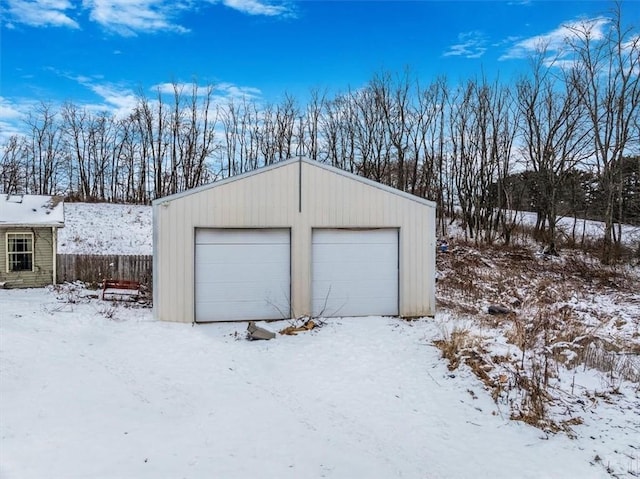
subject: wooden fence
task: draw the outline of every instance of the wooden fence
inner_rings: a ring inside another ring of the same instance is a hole
[[[67,254],[57,254],[57,281],[61,282],[78,280],[89,283],[98,283],[105,279],[125,279],[137,281],[152,288],[152,255],[89,255]]]

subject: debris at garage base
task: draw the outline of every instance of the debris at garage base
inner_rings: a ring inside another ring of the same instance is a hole
[[[322,325],[317,323],[313,319],[309,318],[299,325],[293,324],[281,330],[279,333],[285,335],[295,335],[300,332],[304,332],[309,331]]]
[[[272,339],[276,337],[275,333],[264,328],[257,326],[254,321],[250,321],[247,330],[247,339],[252,340],[268,340]]]

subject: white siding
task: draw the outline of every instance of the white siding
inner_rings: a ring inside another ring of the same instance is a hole
[[[291,230],[291,313],[296,316],[312,313],[311,273],[312,229],[353,227],[372,228],[395,228],[399,230],[399,315],[409,317],[435,314],[435,208],[433,204],[326,166],[305,160],[286,162],[255,172],[154,202],[154,313],[157,319],[190,322],[194,320],[195,277],[194,262],[195,228],[286,228]],[[299,213],[299,195],[301,191],[301,210]]]

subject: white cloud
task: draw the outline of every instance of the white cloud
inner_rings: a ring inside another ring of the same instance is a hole
[[[176,82],[176,83],[169,82],[165,82],[152,86],[151,90],[155,92],[159,92],[164,95],[174,95],[174,86],[178,92],[183,92],[183,93],[187,91],[191,92],[192,86],[191,84],[181,83]]]
[[[487,51],[485,35],[478,31],[470,31],[472,32],[460,33],[458,36],[459,43],[454,44],[442,55],[446,57],[451,56],[462,56],[470,59],[479,58]]]
[[[111,113],[118,118],[123,118],[129,115],[134,109],[137,103],[138,95],[129,87],[102,81],[102,77],[91,77],[79,75],[74,77],[70,75],[63,75],[88,89],[103,100],[102,101],[91,103],[78,104],[77,106],[81,107],[93,112],[107,112]]]
[[[185,33],[190,30],[174,21],[181,14],[188,11],[195,12],[201,0],[30,0],[7,0],[8,5],[4,28],[15,28],[15,24],[24,24],[37,27],[56,26],[79,29],[80,25],[70,15],[75,9],[88,11],[89,19],[109,31],[122,36],[135,36],[140,33],[168,32]],[[282,2],[277,3],[263,0],[208,0],[209,3],[223,5],[249,15],[276,16],[290,16],[293,12]]]
[[[517,36],[509,36],[501,40],[495,42],[490,46],[495,47],[503,47],[506,45],[511,45],[515,43],[521,39],[523,37]]]
[[[635,49],[635,51],[639,50],[640,48],[640,34],[631,37],[627,41],[622,43],[622,49],[625,51],[630,52]]]
[[[102,111],[107,110],[114,114],[118,118],[126,117],[133,111],[138,101],[137,95],[130,89],[118,87],[117,85],[107,84],[97,84],[89,86],[91,90],[102,98],[105,104],[95,105],[91,108]]]
[[[212,84],[212,91],[214,98],[218,101],[225,101],[229,99],[256,99],[262,96],[262,91],[254,87],[240,86],[226,82]],[[163,95],[174,95],[175,87],[179,93],[190,96],[193,92],[194,83],[168,82],[153,85],[150,89],[154,94],[159,92]],[[197,85],[197,96],[205,96],[208,90],[208,85]]]
[[[242,86],[238,86],[230,83],[225,83],[215,84],[215,91],[220,92],[222,96],[234,98],[244,98],[251,99],[260,97],[262,93],[258,88]]]
[[[13,23],[19,23],[37,27],[44,27],[49,26],[60,27],[79,28],[79,24],[68,15],[68,11],[73,10],[74,7],[69,0],[8,0],[8,17],[13,21],[7,25],[13,27]]]
[[[5,98],[0,96],[0,120],[13,120],[21,118],[23,115],[17,107],[9,100]]]
[[[291,14],[291,10],[282,4],[268,3],[258,0],[210,0],[211,3],[218,3],[219,1],[223,4],[228,7],[250,15],[277,16]]]
[[[54,74],[73,81],[90,91],[98,97],[93,101],[73,102],[77,107],[96,114],[104,112],[111,114],[120,119],[128,117],[139,104],[140,95],[145,93],[126,84],[108,82],[104,80],[102,76],[93,76],[75,75],[51,69]],[[0,96],[0,149],[11,135],[29,135],[25,121],[31,112],[32,114],[40,103],[32,99],[8,99]],[[212,105],[224,106],[232,99],[260,100],[262,93],[258,88],[237,85],[227,82],[213,84]],[[153,105],[157,104],[157,95],[159,90],[162,95],[173,95],[173,83],[168,82],[156,84],[145,90],[148,102]],[[189,97],[193,90],[193,83],[175,83],[185,97]],[[51,107],[53,112],[58,112],[62,106],[62,101],[53,101],[48,103]],[[198,96],[204,96],[208,92],[209,85],[198,85]]]
[[[140,94],[128,87],[78,76],[76,81],[102,98],[102,102],[86,105],[79,105],[92,111],[108,111],[120,118],[128,116],[134,109],[138,102]],[[212,98],[213,104],[224,105],[231,99],[259,99],[262,91],[254,87],[240,86],[226,82],[213,84],[213,94]],[[152,103],[156,103],[158,91],[163,95],[174,95],[174,83],[170,82],[155,84],[148,88],[148,100]],[[179,92],[186,96],[191,96],[193,89],[193,83],[182,83],[175,83]],[[208,89],[208,85],[198,85],[198,96],[205,96]]]
[[[193,0],[83,0],[83,7],[90,11],[90,19],[101,25],[106,29],[122,36],[134,36],[140,33],[151,33],[161,31],[170,31],[178,33],[187,33],[189,29],[174,22],[178,15],[184,12],[196,10],[198,2]],[[290,10],[284,6],[261,2],[260,0],[209,0],[210,3],[221,3],[226,6],[250,15],[276,16],[289,14]]]
[[[36,105],[35,101],[31,99],[17,100],[11,100],[0,96],[0,150],[10,137],[14,135],[20,135],[24,133],[26,119],[29,111],[33,111]]]
[[[167,0],[83,0],[83,6],[90,10],[90,19],[108,30],[123,36],[136,36],[138,32],[150,33],[160,31],[172,31],[180,33],[189,32],[186,28],[171,22],[176,13],[184,9],[184,5]]]
[[[598,41],[604,38],[606,28],[610,20],[604,17],[598,17],[591,19],[576,20],[564,24],[548,33],[531,37],[517,41],[498,59],[500,60],[519,59],[526,58],[535,53],[544,50],[549,54],[557,58],[561,58],[565,52],[568,40],[577,36],[579,32],[589,32],[590,38],[594,41]]]

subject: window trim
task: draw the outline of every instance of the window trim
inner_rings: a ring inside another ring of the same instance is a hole
[[[35,271],[35,242],[34,233],[30,231],[8,231],[5,235],[5,249],[6,269],[5,267],[7,273],[12,273],[31,272]],[[31,251],[13,252],[9,252],[9,238],[12,236],[17,236],[21,235],[30,237],[31,243]],[[31,269],[19,270],[17,271],[11,270],[11,263],[9,259],[11,255],[19,254],[17,253],[24,254],[26,253],[31,254]]]

